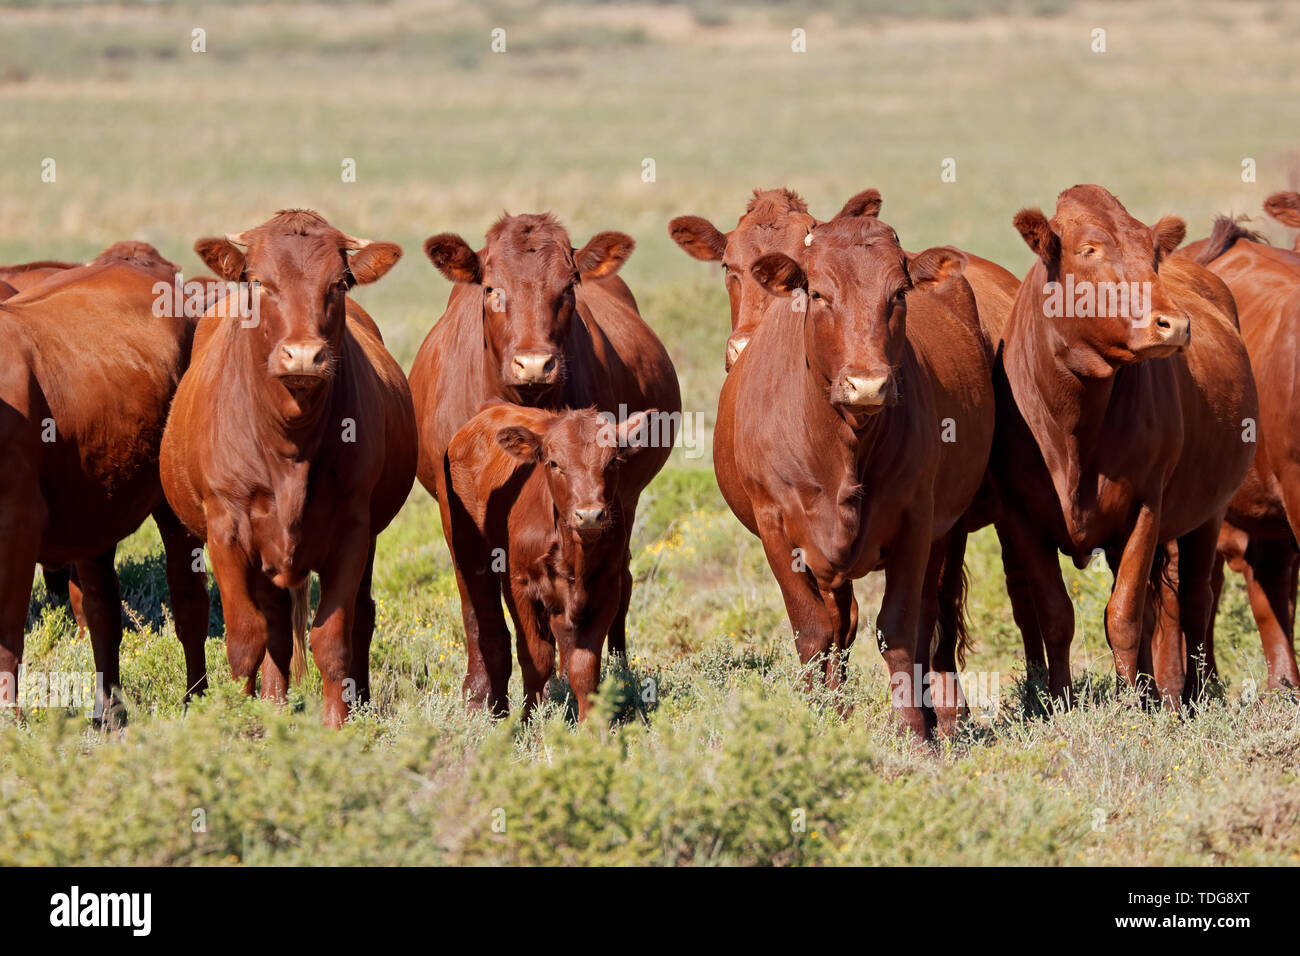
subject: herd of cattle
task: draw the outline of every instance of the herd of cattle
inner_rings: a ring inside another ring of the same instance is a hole
[[[221,595],[231,671],[247,690],[282,700],[310,650],[324,682],[324,722],[337,727],[368,694],[376,536],[394,519],[417,478],[437,500],[461,598],[467,652],[466,705],[506,713],[513,619],[527,711],[540,702],[558,661],[585,717],[604,651],[624,655],[631,586],[629,539],[640,495],[668,459],[682,407],[674,365],[617,273],[635,246],[629,235],[602,231],[579,249],[552,215],[503,216],[478,251],[451,233],[429,238],[424,252],[454,288],[406,377],[385,346],[378,325],[347,293],[382,277],[402,255],[396,244],[351,238],[311,211],[289,210],[246,232],[198,241],[194,249],[214,274],[182,284],[177,267],[146,243],[120,242],[88,264],[42,261],[0,269],[0,704],[16,704],[33,570],[40,563],[52,589],[67,588],[77,620],[89,631],[110,714],[120,716],[121,605],[114,565],[115,546],[152,513],[166,549],[166,574],[191,695],[204,690],[208,608],[203,546]],[[789,189],[757,191],[730,233],[694,215],[672,220],[670,236],[694,258],[721,263],[732,314],[713,448],[717,481],[736,518],[760,539],[785,603],[801,660],[819,680],[838,685],[859,623],[853,580],[883,568],[886,588],[875,628],[901,722],[918,736],[950,733],[964,708],[956,670],[967,652],[965,547],[969,533],[993,523],[1029,670],[1045,674],[1052,696],[1069,700],[1074,608],[1057,563],[1058,550],[1081,567],[1103,556],[1115,574],[1104,622],[1119,677],[1174,708],[1195,700],[1215,674],[1212,628],[1225,561],[1245,576],[1273,688],[1300,686],[1293,646],[1300,532],[1300,252],[1274,248],[1232,218],[1218,218],[1209,238],[1181,248],[1185,223],[1170,215],[1148,228],[1100,186],[1076,186],[1059,195],[1054,217],[1023,209],[1013,223],[1038,259],[1022,282],[997,264],[947,246],[907,253],[868,189],[823,222]],[[1277,221],[1300,229],[1300,193],[1277,193],[1265,206]],[[307,579],[319,574],[320,601],[312,618]]]

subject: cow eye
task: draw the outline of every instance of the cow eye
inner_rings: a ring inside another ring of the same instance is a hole
[[[1081,247],[1078,251],[1079,255],[1084,258],[1090,258],[1096,255],[1097,251],[1095,247],[1090,245]]]
[[[820,292],[816,291],[810,291],[809,295],[810,299],[820,301],[823,297]]]
[[[548,463],[550,468],[557,471],[561,469],[557,461],[551,459]]]

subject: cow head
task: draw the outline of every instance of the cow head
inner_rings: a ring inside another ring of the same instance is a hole
[[[815,227],[799,262],[783,253],[768,253],[751,267],[755,278],[771,295],[796,296],[795,309],[803,309],[804,346],[809,368],[827,384],[829,401],[852,427],[861,428],[871,415],[900,400],[898,375],[905,349],[907,299],[917,292],[936,289],[961,275],[967,261],[959,251],[947,247],[929,249],[910,256],[903,251],[893,228],[873,218],[846,218]]]
[[[1190,317],[1171,299],[1158,274],[1160,264],[1183,240],[1186,224],[1178,217],[1166,216],[1150,228],[1132,217],[1114,196],[1100,186],[1075,186],[1059,195],[1055,216],[1049,221],[1039,209],[1020,210],[1013,222],[1045,267],[1047,287],[1028,291],[1040,297],[1043,318],[1068,349],[1067,363],[1081,373],[1106,375],[1108,369],[1150,358],[1165,357],[1185,347],[1190,339]]]
[[[757,190],[732,232],[723,234],[707,220],[697,216],[679,216],[669,223],[670,235],[684,251],[698,260],[722,262],[725,286],[730,300],[732,331],[726,346],[725,367],[729,372],[749,341],[771,299],[752,274],[753,264],[766,253],[777,252],[796,257],[810,231],[819,221],[810,215],[803,199],[789,189]],[[878,190],[868,189],[852,197],[835,218],[876,217],[882,205]]]
[[[340,232],[315,212],[304,210],[280,211],[264,225],[238,234],[199,240],[194,247],[199,256],[220,278],[233,282],[247,282],[257,301],[257,325],[247,329],[255,353],[271,383],[284,390],[283,397],[303,411],[326,391],[334,376],[343,341],[347,292],[355,285],[373,282],[385,275],[402,255],[397,244],[357,239]]]
[[[503,216],[487,233],[485,247],[477,253],[458,235],[443,233],[427,239],[424,249],[432,262],[451,282],[480,286],[484,342],[491,367],[498,370],[504,394],[522,405],[539,405],[565,383],[565,347],[576,308],[576,288],[581,281],[613,277],[632,253],[636,242],[625,233],[610,231],[598,233],[582,249],[574,249],[564,228],[551,214]]]
[[[652,411],[637,412],[618,425],[590,409],[556,415],[540,433],[521,426],[506,427],[498,432],[497,441],[506,452],[519,461],[538,464],[544,468],[545,479],[561,525],[585,539],[594,539],[610,527],[615,517],[620,471],[623,464],[643,448]]]

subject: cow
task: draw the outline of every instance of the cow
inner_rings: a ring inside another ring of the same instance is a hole
[[[1300,192],[1290,191],[1282,191],[1270,195],[1266,200],[1264,206],[1266,213],[1280,223],[1292,229],[1300,229]],[[1300,235],[1296,235],[1293,248],[1296,252],[1300,252]]]
[[[163,487],[179,519],[206,544],[224,608],[228,657],[234,677],[252,694],[260,665],[264,698],[284,700],[290,675],[297,677],[304,666],[311,571],[320,575],[321,594],[310,635],[311,651],[323,678],[324,724],[341,727],[353,704],[369,699],[369,650],[376,614],[371,592],[376,536],[393,520],[413,485],[416,456],[414,413],[405,377],[381,341],[375,321],[347,296],[353,287],[379,280],[401,257],[400,246],[349,237],[311,210],[282,210],[262,225],[238,234],[198,240],[194,250],[219,278],[248,288],[246,312],[219,304],[207,312],[196,330],[193,360],[178,389],[163,437],[161,463]]]
[[[155,314],[157,282],[172,280],[176,267],[160,256],[147,268],[115,261],[66,269],[0,304],[0,444],[7,450],[6,465],[0,484],[0,703],[15,704],[34,563],[52,568],[73,565],[80,588],[79,615],[90,631],[99,683],[95,714],[108,727],[125,720],[118,654],[122,633],[120,598],[114,564],[115,546],[152,513],[166,548],[166,573],[178,636],[184,648],[188,698],[207,687],[204,654],[209,610],[205,576],[192,567],[198,543],[184,530],[164,501],[158,470],[159,447],[168,407],[188,361],[195,323],[182,316]]]
[[[617,273],[636,245],[630,236],[616,231],[599,232],[580,249],[573,248],[566,230],[552,214],[503,215],[488,231],[484,247],[476,252],[463,238],[446,232],[425,241],[426,256],[453,286],[445,312],[423,341],[409,374],[420,431],[418,478],[424,487],[440,501],[446,481],[446,451],[455,433],[491,398],[552,411],[590,407],[622,417],[651,408],[658,410],[654,445],[629,462],[620,481],[619,503],[625,531],[632,528],[640,494],[666,462],[680,423],[681,401],[675,369],[659,338],[641,317],[631,291]],[[470,670],[463,689],[470,708],[482,707],[491,689],[481,676],[477,634],[466,633]],[[623,584],[624,604],[617,612],[608,638],[611,655],[626,656],[626,602],[632,584],[629,570]]]
[[[813,226],[798,260],[780,252],[766,253],[750,266],[755,280],[785,306],[768,310],[733,366],[720,395],[714,445],[715,472],[724,497],[741,523],[759,538],[786,605],[801,662],[830,686],[839,686],[858,622],[852,581],[883,567],[887,582],[875,634],[890,674],[895,712],[919,739],[928,734],[921,683],[930,635],[920,635],[924,594],[933,590],[950,534],[970,506],[984,479],[995,421],[989,365],[973,293],[961,276],[966,257],[949,247],[904,253],[893,229],[874,217],[852,216]],[[929,678],[943,730],[951,730],[955,668],[950,663]]]
[[[548,681],[555,672],[556,650],[577,702],[579,722],[586,719],[590,696],[598,686],[603,645],[620,607],[626,606],[627,532],[618,498],[623,471],[646,447],[652,410],[637,412],[620,423],[591,409],[554,412],[492,400],[455,434],[447,452],[448,485],[438,504],[456,557],[455,566],[466,633],[478,634],[478,656],[470,659],[470,684],[488,683],[487,707],[495,716],[507,713],[507,687],[510,674],[510,637],[502,610],[502,596],[514,623],[524,691],[524,719],[542,701]]]
[[[669,223],[669,234],[688,255],[703,261],[720,261],[731,307],[731,333],[727,340],[724,365],[729,373],[768,309],[785,307],[750,274],[754,262],[768,252],[781,252],[797,258],[817,220],[810,215],[804,199],[788,188],[756,190],[735,228],[726,235],[700,216],[679,216]],[[970,511],[948,537],[948,553],[939,574],[926,593],[921,632],[928,635],[938,629],[934,644],[938,673],[951,672],[950,649],[967,647],[971,641],[961,610],[967,585],[964,564],[967,536],[992,521],[997,513],[990,482],[986,482]],[[975,297],[989,363],[1020,283],[1006,268],[963,250],[966,265],[962,273]],[[878,190],[868,187],[848,199],[834,218],[878,217],[883,201]],[[927,725],[932,725],[940,716],[926,706]],[[952,708],[942,708],[946,731],[952,719]]]
[[[1294,401],[1300,328],[1300,254],[1263,245],[1259,236],[1228,217],[1218,217],[1209,238],[1190,244],[1178,253],[1208,268],[1225,282],[1235,301],[1238,319],[1258,387],[1260,405],[1256,451],[1251,470],[1230,503],[1221,534],[1213,582],[1216,604],[1222,587],[1224,562],[1243,575],[1264,649],[1270,688],[1300,687],[1294,648],[1295,596],[1300,569],[1300,413]],[[1277,194],[1265,204],[1272,215],[1286,214]],[[1212,677],[1215,669],[1211,641],[1205,667]]]
[[[1129,687],[1149,673],[1164,703],[1174,709],[1197,694],[1196,672],[1187,666],[1202,654],[1213,613],[1211,579],[1220,525],[1230,500],[1250,466],[1254,445],[1243,440],[1243,422],[1259,414],[1247,350],[1237,330],[1231,294],[1217,277],[1188,259],[1170,256],[1186,232],[1182,219],[1168,215],[1151,228],[1133,218],[1115,197],[1098,185],[1079,185],[1060,193],[1052,220],[1036,209],[1021,209],[1013,223],[1037,258],[1020,287],[993,369],[998,398],[998,430],[991,462],[1002,511],[998,531],[1009,561],[1018,569],[1028,601],[1013,602],[1031,673],[1046,667],[1053,699],[1071,699],[1070,653],[1075,612],[1058,567],[1058,549],[1082,568],[1102,554],[1116,573],[1104,623],[1119,677]],[[1177,593],[1148,602],[1176,574]],[[1146,647],[1142,638],[1157,610],[1161,624]]]

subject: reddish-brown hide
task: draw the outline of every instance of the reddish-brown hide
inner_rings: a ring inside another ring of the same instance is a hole
[[[618,425],[591,409],[558,413],[494,401],[457,432],[447,452],[449,487],[439,504],[455,566],[466,632],[479,635],[476,647],[489,680],[488,707],[497,716],[506,713],[511,641],[502,610],[502,596],[513,620],[524,687],[525,718],[542,699],[559,651],[560,671],[569,679],[582,721],[599,678],[602,647],[620,607],[626,605],[628,531],[618,502],[621,473],[644,449],[646,413],[637,413]]]
[[[1300,402],[1296,392],[1300,374],[1300,255],[1259,244],[1258,237],[1227,217],[1219,218],[1210,237],[1192,244],[1177,253],[1205,265],[1226,283],[1235,301],[1240,328],[1249,353],[1259,393],[1258,443],[1251,470],[1230,503],[1220,542],[1215,581],[1216,604],[1225,560],[1244,576],[1264,649],[1270,687],[1300,686],[1294,650],[1295,600],[1300,557],[1296,544],[1300,531]],[[1278,199],[1296,194],[1277,194],[1266,203],[1266,209],[1281,221],[1288,211]],[[1207,654],[1207,667],[1213,672],[1212,645]]]
[[[1039,258],[1022,283],[995,365],[999,422],[992,463],[1002,510],[998,528],[1009,566],[1008,583],[1031,670],[1048,669],[1050,691],[1062,699],[1070,694],[1069,648],[1075,631],[1073,606],[1057,565],[1058,548],[1082,568],[1100,551],[1117,574],[1104,619],[1118,674],[1128,684],[1151,672],[1163,698],[1172,707],[1198,689],[1186,661],[1200,657],[1213,612],[1210,580],[1219,528],[1229,500],[1249,468],[1255,445],[1243,441],[1243,420],[1259,415],[1254,382],[1227,288],[1206,269],[1171,253],[1183,237],[1183,221],[1169,216],[1150,228],[1131,217],[1115,197],[1099,186],[1077,186],[1062,193],[1051,221],[1037,210],[1022,210],[1014,224]],[[1149,283],[1150,307],[1112,316],[1051,315],[1049,282]],[[1148,662],[1141,651],[1147,603],[1158,552],[1176,545],[1177,600],[1167,593]],[[1012,568],[1020,582],[1012,591]]]
[[[783,306],[768,309],[728,376],[720,397],[714,449],[718,485],[738,519],[760,538],[785,602],[802,662],[817,665],[830,685],[838,685],[858,621],[852,581],[878,568],[886,571],[886,587],[876,636],[891,674],[895,707],[918,736],[926,732],[914,667],[927,582],[932,592],[949,534],[970,505],[984,476],[995,421],[990,373],[973,294],[960,275],[966,259],[954,249],[934,249],[908,256],[890,227],[871,217],[847,217],[815,226],[797,261],[781,252],[763,255],[750,267],[754,276]],[[952,708],[947,689],[956,683],[952,662],[930,680],[940,707]],[[943,431],[949,423],[957,440],[945,441]]]
[[[196,332],[193,362],[178,390],[162,444],[163,486],[179,518],[206,542],[224,607],[228,654],[233,673],[250,694],[260,665],[263,697],[284,699],[292,660],[296,672],[308,613],[308,575],[315,570],[320,575],[321,597],[310,635],[312,653],[324,681],[325,724],[340,726],[353,702],[365,702],[369,693],[369,648],[375,622],[371,586],[376,537],[397,513],[413,484],[416,452],[414,414],[405,377],[380,340],[373,320],[347,296],[348,289],[384,276],[402,253],[395,244],[352,239],[311,211],[283,211],[263,225],[228,239],[201,239],[194,248],[224,281],[249,281],[258,297],[258,323],[210,310]]]
[[[21,658],[33,563],[54,567],[73,564],[84,596],[83,611],[106,692],[119,686],[118,650],[121,638],[121,608],[113,562],[116,543],[134,531],[149,513],[155,515],[166,549],[166,571],[177,631],[186,653],[187,695],[206,686],[203,646],[207,634],[208,604],[204,576],[191,568],[198,542],[185,532],[164,501],[158,473],[159,446],[168,407],[189,358],[194,322],[154,315],[156,281],[170,281],[176,268],[156,253],[149,270],[118,262],[66,269],[0,305],[0,410],[0,442],[9,454],[0,485],[0,635],[0,680],[7,700],[14,700],[14,673]]]
[[[488,231],[486,245],[475,253],[461,237],[443,233],[425,241],[426,254],[447,279],[455,283],[445,312],[424,340],[409,374],[420,430],[419,480],[439,500],[445,483],[445,454],[453,436],[491,398],[554,411],[590,407],[617,415],[658,409],[657,444],[629,461],[620,480],[619,505],[625,527],[631,528],[640,494],[668,459],[682,406],[674,367],[657,336],[640,316],[631,291],[616,273],[635,247],[632,238],[617,232],[601,232],[575,251],[565,230],[552,215],[505,216]],[[464,689],[470,706],[481,706],[493,687],[473,633],[467,633],[469,668]],[[625,576],[624,601],[611,628],[608,647],[614,654],[626,654],[625,621],[631,574]]]

